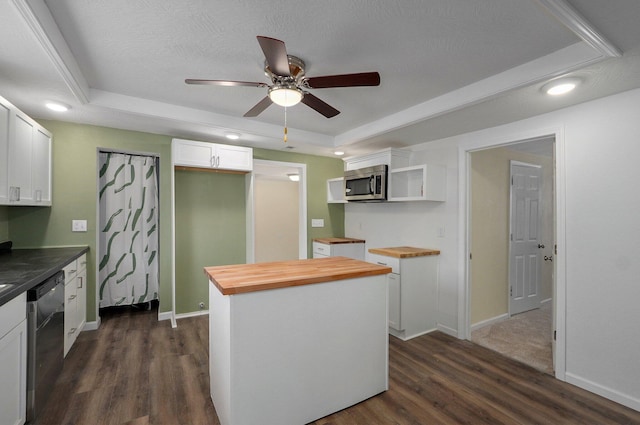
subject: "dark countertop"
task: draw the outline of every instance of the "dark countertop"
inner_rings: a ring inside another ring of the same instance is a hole
[[[70,262],[81,256],[90,249],[86,246],[77,247],[24,249],[14,249],[8,253],[0,254],[0,306],[44,281],[59,271]]]

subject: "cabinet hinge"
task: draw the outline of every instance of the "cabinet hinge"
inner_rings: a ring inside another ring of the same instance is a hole
[[[472,260],[472,254],[470,251],[469,255],[469,259]]]
[[[557,255],[557,244],[555,244],[554,247],[554,254]]]
[[[514,179],[512,175],[511,180],[511,184],[513,187],[514,181]]]
[[[557,333],[556,329],[555,331],[554,329],[553,336],[553,340],[556,341]]]
[[[514,288],[510,287],[510,298],[512,295],[512,291],[513,293],[512,289]]]

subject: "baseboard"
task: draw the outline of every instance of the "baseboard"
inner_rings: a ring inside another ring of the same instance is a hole
[[[89,331],[98,330],[100,326],[101,320],[100,316],[98,316],[96,321],[88,321],[86,322],[83,330],[85,331]]]
[[[458,338],[458,332],[457,330],[447,326],[441,324],[437,324],[437,330],[454,337],[457,338]]]
[[[158,315],[158,321],[169,320],[171,320],[173,316],[173,315],[171,311],[167,311],[169,312],[159,312]]]
[[[508,312],[504,314],[488,319],[484,320],[475,324],[471,325],[470,331],[472,332],[483,327],[497,323],[505,320],[509,318]]]
[[[569,372],[565,372],[566,382],[577,386],[591,392],[599,395],[637,411],[640,411],[640,399],[628,395],[580,377]]]
[[[175,316],[176,320],[179,319],[187,318],[191,317],[195,317],[209,314],[208,310],[201,310],[199,311],[184,313],[176,314]]]
[[[552,301],[552,298],[548,298],[546,299],[541,301],[541,305]]]

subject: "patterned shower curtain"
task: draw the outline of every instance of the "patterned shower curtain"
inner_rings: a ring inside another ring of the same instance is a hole
[[[99,291],[100,307],[144,303],[158,298],[158,196],[156,158],[152,157],[109,152],[99,152],[99,194],[100,224],[99,251],[101,258],[99,266]]]

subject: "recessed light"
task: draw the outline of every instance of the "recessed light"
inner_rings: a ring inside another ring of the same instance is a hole
[[[581,82],[580,78],[563,78],[554,80],[546,84],[541,88],[547,94],[554,96],[565,94],[575,89]]]
[[[292,181],[295,182],[299,181],[299,175],[297,174],[291,173],[293,174],[287,174],[288,178]]]
[[[226,132],[225,135],[225,137],[231,140],[237,140],[240,138],[240,134],[232,132]]]
[[[337,156],[341,156],[345,154],[345,152],[343,151],[336,150],[338,151],[334,151],[334,154]]]
[[[70,106],[63,103],[50,101],[45,103],[45,106],[51,110],[58,112],[65,112],[69,110]]]

